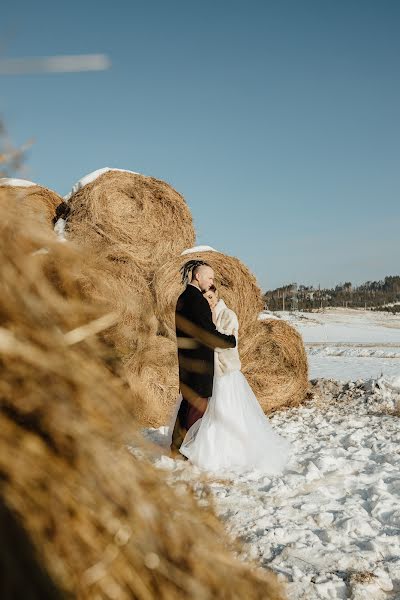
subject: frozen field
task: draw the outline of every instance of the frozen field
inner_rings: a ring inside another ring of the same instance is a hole
[[[309,356],[310,378],[331,378],[343,381],[354,380],[360,378],[377,378],[382,374],[388,376],[400,374],[400,315],[394,316],[388,313],[384,313],[361,310],[333,308],[320,313],[290,312],[275,312],[274,316],[288,321],[301,333]],[[270,313],[262,313],[261,318],[270,318]]]
[[[167,471],[172,482],[189,479],[199,490],[206,484],[212,491],[216,509],[231,535],[245,540],[247,557],[255,560],[261,568],[272,569],[286,583],[289,600],[319,600],[338,599],[363,600],[400,599],[400,318],[376,313],[336,309],[322,314],[279,313],[299,330],[307,345],[314,398],[303,406],[273,414],[271,424],[292,443],[291,462],[283,475],[270,477],[254,472],[238,476],[227,474],[225,481],[210,479],[204,483],[204,475],[188,463],[169,459],[167,429],[147,430],[146,434],[158,445],[160,454],[155,460],[158,467]]]

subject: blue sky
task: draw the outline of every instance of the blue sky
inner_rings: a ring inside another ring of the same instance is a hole
[[[90,73],[0,76],[0,109],[14,143],[36,138],[27,162],[27,177],[65,194],[79,177],[104,165],[125,168],[167,180],[186,197],[194,218],[198,241],[238,257],[250,267],[264,290],[291,282],[327,286],[344,281],[358,283],[400,273],[400,8],[398,0],[274,0],[239,2],[235,0],[108,2],[71,0],[67,3],[21,1],[2,9],[0,36],[2,57],[41,56],[64,54],[106,53],[112,61],[111,70]]]

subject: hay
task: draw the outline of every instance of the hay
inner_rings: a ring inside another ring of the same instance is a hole
[[[172,256],[178,254],[189,245],[193,245],[195,236],[190,211],[183,197],[165,182],[154,178],[127,172],[109,171],[102,174],[72,195],[69,200],[70,213],[67,220],[66,237],[75,241],[82,246],[87,245],[95,249],[103,250],[107,246],[109,255],[118,260],[135,263],[147,278],[151,279],[153,271]]]
[[[283,597],[274,578],[256,572],[234,559],[225,546],[226,540],[222,527],[211,514],[199,509],[187,488],[181,485],[177,494],[155,470],[106,444],[81,418],[78,423],[80,431],[72,425],[66,429],[78,446],[73,463],[65,453],[55,453],[37,432],[30,432],[11,418],[0,415],[1,447],[0,468],[13,481],[2,486],[5,501],[29,535],[42,564],[61,591],[82,598],[103,598],[121,600],[136,598],[145,600],[191,598],[241,598],[275,600]],[[29,589],[31,572],[16,573]],[[99,400],[95,394],[91,400]]]
[[[43,568],[29,538],[14,515],[8,508],[0,497],[0,530],[1,534],[0,553],[0,598],[6,600],[28,598],[32,600],[62,600],[63,596]]]
[[[175,342],[161,335],[148,337],[142,348],[125,361],[124,365],[125,375],[129,384],[136,389],[138,380],[140,381],[142,401],[135,402],[132,408],[136,420],[142,425],[156,428],[169,424],[171,419],[179,392],[177,349]]]
[[[85,296],[97,304],[103,306],[105,311],[118,312],[119,318],[115,325],[106,332],[105,337],[121,358],[128,358],[132,353],[136,353],[143,343],[157,334],[158,323],[154,313],[154,302],[151,290],[148,282],[136,265],[116,262],[109,259],[105,253],[93,255],[88,249],[78,249],[82,257],[82,264],[90,264],[89,274],[82,277],[81,284]]]
[[[213,250],[192,252],[169,260],[157,270],[154,277],[153,286],[156,302],[156,313],[163,326],[163,332],[171,338],[175,339],[174,313],[177,300],[184,287],[181,283],[181,277],[178,269],[190,259],[200,259],[209,263],[215,272],[215,284],[218,289],[220,296],[230,308],[234,310],[238,316],[240,327],[240,335],[245,336],[256,320],[263,306],[261,295],[261,291],[258,286],[255,278],[244,264],[238,259]]]
[[[168,418],[169,408],[178,392],[178,385],[176,347],[174,343],[158,334],[158,322],[154,312],[154,301],[148,282],[136,265],[111,261],[105,254],[93,256],[83,253],[82,262],[88,261],[91,267],[89,274],[82,277],[81,286],[85,297],[98,304],[106,311],[117,315],[115,324],[103,333],[103,339],[113,351],[115,356],[114,368],[132,389],[133,395],[131,404],[132,414],[143,425],[159,427],[165,423],[164,418]],[[139,380],[143,402],[138,402],[136,395]]]
[[[242,365],[242,372],[246,377],[263,409],[267,414],[274,410],[300,404],[305,398],[308,386],[308,368],[307,357],[301,335],[290,325],[286,321],[275,319],[258,321],[247,335],[239,338],[239,349]]]
[[[46,256],[28,256],[20,251],[17,236],[0,239],[0,496],[8,514],[14,515],[26,536],[26,544],[32,546],[38,561],[62,594],[83,599],[140,600],[238,598],[278,600],[283,597],[275,579],[240,562],[231,554],[221,525],[209,510],[201,509],[184,483],[174,491],[163,476],[143,460],[134,459],[122,445],[135,436],[135,425],[130,412],[131,396],[119,378],[112,375],[103,362],[108,350],[95,333],[103,313],[99,307],[82,300],[80,274],[82,263],[80,255],[67,245],[54,243],[50,238],[42,241],[50,250]],[[31,569],[21,572],[16,568],[13,581],[10,569],[7,583],[12,595],[24,581],[27,593],[34,588],[35,573]],[[24,546],[6,546],[2,535],[1,572],[10,562],[9,552],[16,553],[14,564],[21,564],[20,557],[28,548]],[[33,242],[37,243],[37,233],[33,231]],[[77,330],[87,334],[73,336]],[[10,223],[14,230],[19,223]]]
[[[27,185],[15,185],[22,180],[4,179],[0,179],[0,193],[6,193],[9,202],[15,202],[19,207],[25,219],[43,227],[49,231],[53,229],[54,221],[55,220],[57,207],[64,201],[60,196],[48,188],[28,182],[22,182]]]

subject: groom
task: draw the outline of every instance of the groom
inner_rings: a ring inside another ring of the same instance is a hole
[[[180,391],[183,397],[178,413],[172,436],[171,453],[177,455],[187,431],[198,419],[202,417],[207,407],[208,399],[212,394],[213,388],[214,366],[214,351],[215,347],[224,348],[232,348],[236,346],[236,340],[234,335],[226,335],[218,332],[212,320],[212,315],[210,307],[203,294],[208,291],[214,282],[214,270],[204,261],[192,260],[185,264],[181,271],[183,276],[183,282],[188,285],[177,301],[175,316],[178,353]],[[192,278],[188,284],[190,273]]]

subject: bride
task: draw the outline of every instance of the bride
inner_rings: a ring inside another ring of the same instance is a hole
[[[216,349],[214,354],[215,370],[212,395],[205,413],[188,431],[179,451],[199,468],[212,472],[257,470],[270,474],[277,474],[282,471],[288,460],[290,449],[289,442],[277,434],[264,414],[254,394],[241,370],[241,364],[237,348]],[[237,341],[239,325],[236,314],[220,299],[216,287],[212,286],[204,295],[209,302],[217,329],[224,334],[234,334]]]

